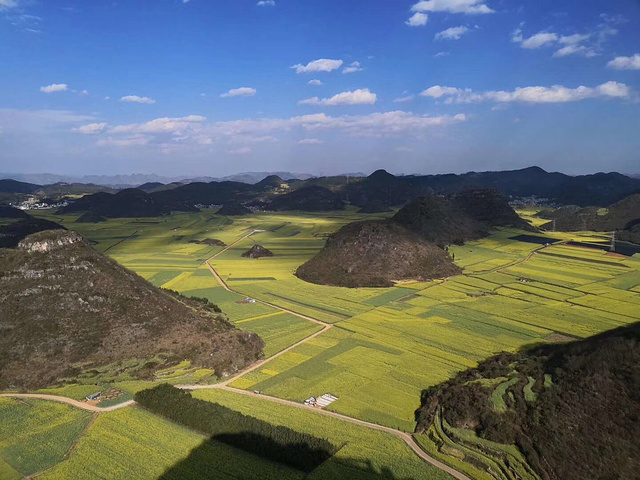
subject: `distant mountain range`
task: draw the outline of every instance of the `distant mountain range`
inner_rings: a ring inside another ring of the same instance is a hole
[[[395,176],[384,170],[379,170],[366,177],[339,176],[302,179],[287,179],[287,173],[271,174],[252,184],[241,181],[187,181],[164,184],[160,182],[145,182],[138,187],[119,190],[93,184],[57,184],[44,186],[11,180],[0,180],[0,202],[16,203],[28,196],[51,197],[55,200],[70,195],[86,195],[65,209],[68,213],[89,211],[107,217],[156,216],[173,211],[191,211],[203,205],[220,205],[233,201],[258,210],[294,210],[317,211],[340,210],[347,204],[363,207],[376,203],[378,211],[383,207],[401,207],[421,195],[450,195],[470,189],[494,189],[510,199],[543,202],[547,204],[605,207],[640,192],[640,180],[617,173],[598,173],[590,175],[572,176],[555,172],[547,172],[537,166],[519,170],[440,175],[408,176]],[[265,174],[250,173],[243,177],[245,181],[254,174],[257,179]]]
[[[194,177],[179,176],[171,177],[152,174],[106,175],[87,175],[83,176],[63,175],[46,173],[36,174],[0,173],[0,179],[11,179],[27,183],[42,185],[49,185],[59,183],[78,183],[99,185],[119,188],[123,188],[150,183],[158,183],[167,184],[177,182],[183,183],[221,181],[233,181],[254,184],[271,175],[276,175],[286,179],[308,179],[314,176],[306,173],[276,172],[246,172],[223,177],[200,176]]]

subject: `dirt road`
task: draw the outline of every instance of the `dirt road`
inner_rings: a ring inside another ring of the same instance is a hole
[[[96,413],[100,413],[112,411],[128,407],[135,404],[135,401],[131,400],[109,407],[98,407],[85,402],[76,400],[69,398],[60,396],[44,394],[0,394],[0,398],[4,397],[9,398],[38,399],[58,402],[67,404],[83,410]]]
[[[400,438],[423,460],[459,480],[471,480],[470,478],[427,454],[416,442],[412,435],[392,428],[368,422],[337,413],[291,401],[230,387],[229,384],[248,373],[257,369],[273,359],[290,351],[300,345],[305,343],[332,328],[332,325],[261,300],[256,299],[257,302],[267,305],[282,312],[286,312],[311,322],[322,325],[323,329],[305,338],[272,356],[256,363],[224,381],[213,385],[176,385],[176,387],[187,390],[214,389],[221,389],[239,394],[314,412],[318,414],[325,415],[368,428],[388,433]],[[45,394],[0,394],[0,397],[15,398],[30,398],[54,401],[64,403],[90,412],[99,413],[113,411],[135,405],[135,401],[131,400],[109,407],[103,408],[79,401],[64,397]],[[224,289],[230,292],[243,295],[230,288],[211,265],[209,261],[215,258],[260,230],[254,230],[226,247],[205,261],[206,266]]]

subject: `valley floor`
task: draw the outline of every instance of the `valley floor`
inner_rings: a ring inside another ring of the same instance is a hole
[[[405,282],[393,288],[349,289],[308,284],[294,276],[295,269],[322,248],[326,236],[350,221],[377,216],[342,212],[328,214],[260,213],[239,217],[222,217],[206,212],[148,219],[124,219],[95,224],[74,224],[75,217],[44,214],[96,242],[96,247],[158,286],[215,302],[237,327],[256,333],[265,340],[266,360],[227,384],[237,390],[259,391],[261,395],[243,395],[219,388],[196,390],[196,397],[221,403],[254,416],[274,419],[302,431],[318,431],[345,445],[336,456],[309,478],[334,478],[341,469],[368,469],[382,474],[387,467],[392,478],[447,478],[446,474],[422,462],[399,436],[373,430],[260,399],[263,395],[301,403],[307,398],[330,394],[338,398],[326,410],[406,432],[415,430],[414,412],[420,405],[420,392],[498,352],[515,351],[527,344],[581,338],[640,320],[640,259],[563,244],[567,242],[599,239],[593,234],[548,233],[542,240],[505,228],[484,239],[449,248],[464,274],[430,283]],[[126,471],[108,463],[108,452],[115,453],[147,467],[153,462],[161,470],[149,476],[156,477],[203,442],[203,438],[134,407],[102,414],[86,431],[66,460],[46,472],[42,478],[119,478]],[[19,447],[0,443],[0,478],[29,475],[63,460],[66,452],[59,451],[36,466],[25,467],[16,458]],[[298,478],[292,473],[268,468],[246,458],[221,467],[220,478],[239,478],[262,468],[265,478]],[[208,383],[206,375],[186,364],[158,378],[179,384]],[[98,387],[88,384],[46,390],[50,393],[81,399]],[[47,402],[0,399],[0,405],[12,412],[25,402],[36,410],[47,411]],[[240,256],[255,243],[270,249],[275,256],[253,260]],[[129,400],[134,392],[151,385],[147,382],[115,382]],[[189,241],[216,238],[232,247],[213,247]],[[214,446],[205,453],[221,460],[227,447]],[[130,425],[128,432],[121,432],[123,421]]]

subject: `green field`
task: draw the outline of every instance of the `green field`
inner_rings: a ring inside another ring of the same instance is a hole
[[[218,403],[269,422],[328,439],[341,447],[338,453],[307,476],[298,471],[244,452],[163,419],[136,407],[100,414],[70,452],[66,460],[60,461],[77,435],[60,437],[64,433],[60,425],[72,416],[85,419],[90,416],[72,408],[50,402],[33,402],[29,408],[39,408],[38,422],[31,420],[20,425],[29,429],[19,442],[13,442],[9,454],[3,447],[2,459],[13,463],[0,464],[1,479],[22,478],[21,474],[11,469],[16,455],[30,458],[17,462],[21,473],[26,474],[52,467],[39,477],[45,479],[151,479],[155,478],[180,479],[218,478],[225,479],[259,478],[264,479],[295,479],[376,478],[377,474],[389,478],[436,480],[450,478],[437,469],[423,463],[402,440],[388,433],[379,432],[311,412],[219,390],[198,391],[195,397]],[[0,415],[1,430],[18,434],[22,429],[12,430],[17,414]],[[17,409],[20,402],[2,399],[0,408]]]
[[[0,478],[5,479],[19,478],[44,471],[62,461],[80,434],[88,425],[92,416],[90,414],[66,405],[46,401],[0,398]]]
[[[73,224],[74,216],[58,218],[70,228],[78,229],[117,261],[160,286],[192,296],[205,297],[219,306],[238,327],[257,333],[265,340],[267,358],[319,330],[320,326],[260,303],[246,303],[247,296],[332,324],[334,328],[280,356],[234,382],[233,386],[296,401],[330,392],[340,398],[328,408],[344,414],[407,431],[414,430],[413,412],[419,406],[420,390],[437,383],[499,351],[514,351],[529,343],[584,337],[638,320],[639,314],[640,259],[605,255],[604,251],[556,245],[540,250],[541,245],[509,239],[523,232],[509,229],[498,230],[489,237],[449,248],[464,273],[445,282],[403,282],[396,287],[350,289],[309,284],[294,277],[295,270],[323,246],[326,236],[348,222],[374,216],[360,215],[351,211],[318,214],[286,213],[257,213],[240,217],[220,217],[207,210],[197,214],[178,214],[158,219],[121,219],[95,224]],[[223,249],[190,243],[194,239],[216,238],[230,244],[255,230],[260,230],[210,261],[220,276],[238,294],[225,291],[202,262]],[[275,256],[256,260],[240,257],[255,242],[272,251]],[[553,233],[555,240],[588,240],[589,233]]]

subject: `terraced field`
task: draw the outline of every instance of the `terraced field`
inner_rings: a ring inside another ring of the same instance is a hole
[[[297,401],[329,392],[340,399],[327,407],[340,413],[408,431],[414,430],[413,412],[419,405],[420,391],[498,351],[513,351],[528,343],[583,337],[639,320],[640,259],[611,255],[599,250],[544,243],[589,240],[591,233],[549,234],[544,239],[529,238],[520,231],[503,229],[484,239],[449,248],[465,274],[429,283],[405,282],[391,289],[349,289],[308,284],[294,276],[295,269],[322,247],[325,237],[342,225],[365,216],[350,211],[333,214],[259,213],[230,219],[206,211],[199,214],[181,214],[151,221],[115,220],[96,225],[72,224],[73,217],[62,219],[68,227],[78,229],[119,262],[160,286],[217,302],[234,323],[265,338],[268,357],[317,331],[319,326],[260,303],[247,303],[246,298],[255,298],[334,325],[332,329],[278,357],[234,382],[232,386]],[[210,263],[234,293],[224,290],[202,262],[222,249],[188,242],[212,237],[230,244],[254,230],[262,230],[212,259]],[[274,256],[255,260],[240,257],[255,242],[274,252]]]

